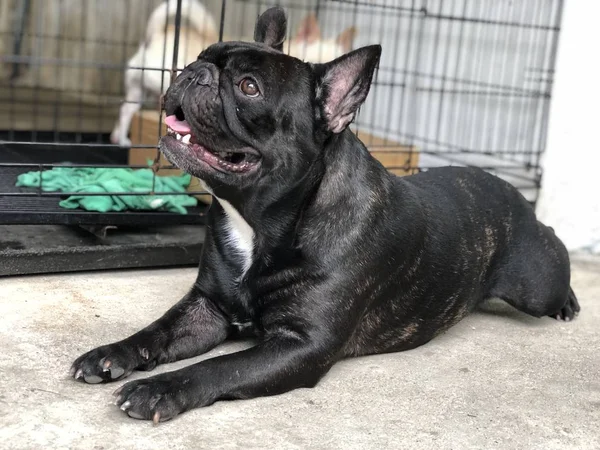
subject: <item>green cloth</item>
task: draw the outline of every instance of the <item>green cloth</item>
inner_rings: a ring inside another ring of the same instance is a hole
[[[85,193],[111,193],[150,192],[153,187],[154,172],[150,169],[104,168],[77,168],[57,167],[50,170],[28,172],[18,176],[16,186],[29,187],[40,187],[40,177],[43,191],[79,193],[83,195],[72,195],[58,203],[61,207],[69,209],[81,208],[90,211],[102,212],[132,210],[160,210],[184,214],[188,212],[185,207],[197,205],[197,199],[189,195],[114,195],[106,196],[100,195],[86,196]],[[191,180],[191,175],[185,174],[180,176],[173,176],[155,177],[154,192],[165,193],[165,192],[184,193]]]

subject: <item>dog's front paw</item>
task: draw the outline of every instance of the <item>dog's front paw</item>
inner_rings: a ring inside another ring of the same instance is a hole
[[[122,343],[115,343],[108,345],[102,346],[88,352],[77,358],[71,367],[70,374],[77,380],[81,380],[87,383],[94,384],[113,381],[121,379],[129,375],[134,370],[139,368],[145,364],[145,369],[149,370],[157,364],[149,361],[148,349],[141,349]]]
[[[117,398],[115,404],[131,417],[137,419],[152,420],[156,423],[172,419],[177,415],[196,406],[192,398],[194,391],[190,385],[186,386],[190,381],[171,373],[166,373],[150,378],[128,382],[116,390],[114,394]]]
[[[118,145],[123,148],[130,148],[132,144],[131,140],[129,138],[121,136],[121,133],[119,128],[115,128],[112,132],[110,136],[110,142],[115,145]]]

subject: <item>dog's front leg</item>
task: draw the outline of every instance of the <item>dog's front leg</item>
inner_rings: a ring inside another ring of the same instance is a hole
[[[155,422],[171,419],[178,414],[191,409],[209,405],[220,399],[241,399],[278,394],[297,388],[314,386],[335,361],[334,355],[338,352],[332,352],[330,347],[321,342],[317,344],[311,339],[289,332],[280,332],[252,348],[239,352],[207,360],[179,370],[158,375],[147,379],[132,381],[119,388],[115,393],[117,397],[116,404],[130,416],[139,419],[151,419]]]
[[[206,352],[225,340],[229,332],[228,323],[219,310],[207,298],[193,290],[155,322],[124,340],[99,347],[80,356],[71,366],[71,376],[91,384],[118,380],[126,377],[134,370],[152,370],[156,365],[191,357]]]

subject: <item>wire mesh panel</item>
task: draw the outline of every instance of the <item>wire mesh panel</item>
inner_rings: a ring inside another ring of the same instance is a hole
[[[347,13],[357,16],[358,45],[381,41],[384,49],[377,80],[356,124],[358,128],[385,139],[403,143],[418,154],[418,169],[450,164],[482,167],[506,179],[521,189],[529,200],[535,201],[541,176],[540,157],[545,147],[546,128],[556,49],[563,2],[542,0],[530,1],[462,0],[350,1],[335,2],[345,4]],[[366,143],[375,152],[367,137]]]
[[[324,62],[363,45],[382,43],[383,52],[379,70],[369,97],[352,127],[376,158],[398,176],[446,164],[480,166],[510,181],[535,202],[541,176],[540,157],[544,149],[554,63],[562,9],[562,0],[333,0],[262,2],[252,0],[2,0],[0,8],[0,223],[199,223],[211,200],[198,181],[170,166],[157,152],[157,140],[165,131],[159,101],[173,77],[206,46],[219,40],[251,40],[257,14],[276,3],[286,7],[290,33],[284,51],[313,63]]]

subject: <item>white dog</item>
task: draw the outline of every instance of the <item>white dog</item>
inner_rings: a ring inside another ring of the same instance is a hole
[[[160,4],[153,12],[148,21],[145,40],[130,60],[125,75],[125,100],[120,109],[119,118],[111,134],[111,142],[124,147],[131,147],[131,142],[128,137],[130,125],[134,115],[141,107],[145,95],[156,99],[157,106],[159,97],[165,93],[170,83],[171,73],[164,69],[172,66],[175,38],[175,17],[178,3],[174,0]],[[351,50],[356,31],[354,27],[346,29],[336,38],[322,39],[317,19],[312,13],[302,21],[294,38],[284,44],[284,52],[303,60],[317,63],[329,61]],[[197,56],[208,46],[218,41],[219,34],[217,24],[213,17],[198,0],[182,0],[180,35],[177,59],[177,66],[182,67],[196,60]]]

